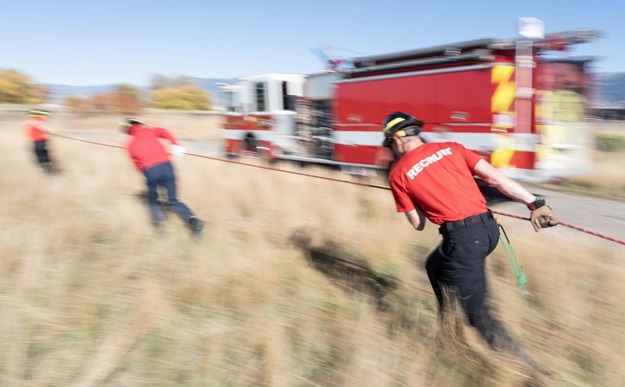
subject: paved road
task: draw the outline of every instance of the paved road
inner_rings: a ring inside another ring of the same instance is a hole
[[[531,192],[544,197],[552,208],[557,217],[563,222],[578,227],[625,242],[625,202],[615,201],[571,194],[548,190],[538,187],[527,186]],[[501,201],[491,205],[492,210],[528,218],[528,212],[525,207],[514,202],[506,201]],[[580,235],[580,231],[565,227],[568,231],[561,230],[559,225],[559,232],[565,232],[573,238]],[[621,246],[624,252],[625,246],[606,240],[610,244]],[[597,241],[605,240],[597,237]]]
[[[181,144],[184,145],[189,153],[217,157],[223,157],[225,152],[224,149],[224,144],[217,142],[211,142],[181,141]]]

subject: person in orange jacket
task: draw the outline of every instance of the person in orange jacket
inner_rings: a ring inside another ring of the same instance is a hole
[[[192,232],[193,237],[198,238],[203,228],[204,222],[197,217],[185,204],[177,199],[176,182],[174,171],[168,153],[159,139],[167,139],[171,144],[172,155],[179,158],[184,157],[185,151],[172,134],[164,128],[147,126],[144,122],[135,118],[128,118],[122,125],[125,132],[131,136],[127,145],[127,149],[131,158],[136,166],[146,177],[148,204],[153,224],[159,229],[166,218],[158,201],[158,187],[164,188],[167,192],[169,208],[178,215]]]
[[[22,124],[27,136],[33,143],[33,147],[37,162],[47,174],[53,174],[59,171],[52,160],[47,145],[48,135],[45,127],[49,116],[49,112],[44,110],[30,110],[27,115],[27,120]]]

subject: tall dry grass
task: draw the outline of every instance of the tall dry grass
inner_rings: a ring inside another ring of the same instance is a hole
[[[122,150],[53,137],[51,148],[64,170],[60,176],[46,176],[35,166],[28,145],[14,121],[0,119],[1,196],[0,245],[0,386],[553,386],[621,386],[624,380],[625,271],[622,248],[583,234],[571,234],[558,227],[536,234],[526,221],[502,219],[528,276],[531,298],[520,299],[506,255],[500,246],[489,259],[492,305],[508,327],[541,364],[555,372],[551,377],[533,375],[512,359],[491,352],[469,328],[465,328],[466,342],[445,342],[440,335],[435,303],[422,267],[426,254],[440,240],[434,225],[417,234],[395,210],[390,192],[386,191],[192,157],[175,161],[181,199],[207,221],[202,241],[194,244],[180,221],[172,215],[162,235],[151,229],[146,207],[136,195],[143,190],[143,180]],[[331,246],[337,258],[348,258],[378,274],[401,279],[398,287],[385,296],[386,307],[381,309],[353,278],[337,279],[315,269],[307,252],[290,242],[295,232],[309,235],[313,246]],[[303,172],[345,179],[349,176],[309,167]]]

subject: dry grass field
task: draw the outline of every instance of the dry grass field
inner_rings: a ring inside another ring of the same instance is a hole
[[[622,386],[625,380],[625,297],[625,260],[622,245],[598,243],[594,236],[580,233],[575,240],[566,239],[556,227],[536,234],[527,221],[502,219],[528,277],[529,298],[520,298],[509,261],[501,245],[489,258],[488,270],[493,308],[517,338],[553,375],[534,375],[513,359],[493,353],[467,326],[463,341],[442,340],[434,300],[423,267],[425,256],[440,240],[435,226],[429,224],[423,233],[416,233],[396,210],[389,191],[193,157],[175,160],[180,198],[207,222],[202,240],[194,244],[178,218],[170,215],[165,232],[158,234],[150,226],[146,205],[138,197],[144,181],[123,150],[53,137],[50,147],[64,171],[58,176],[46,176],[35,166],[29,145],[19,128],[20,116],[0,116],[0,191],[0,316],[0,386],[208,386],[344,387],[381,386]],[[111,143],[124,140],[116,131],[120,117],[81,119],[69,117],[53,118],[53,127],[62,131],[96,130],[111,134]],[[179,137],[209,141],[219,135],[215,130],[178,118],[167,123],[164,116],[152,122],[172,129]],[[308,167],[306,173],[356,181],[340,173]]]

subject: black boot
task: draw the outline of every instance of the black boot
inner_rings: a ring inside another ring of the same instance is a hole
[[[203,221],[196,216],[192,216],[188,221],[187,224],[192,233],[192,237],[196,240],[200,238],[202,229],[203,229],[204,223]]]
[[[51,162],[44,162],[40,164],[46,174],[51,175],[55,174],[56,173],[56,169],[53,163]]]

